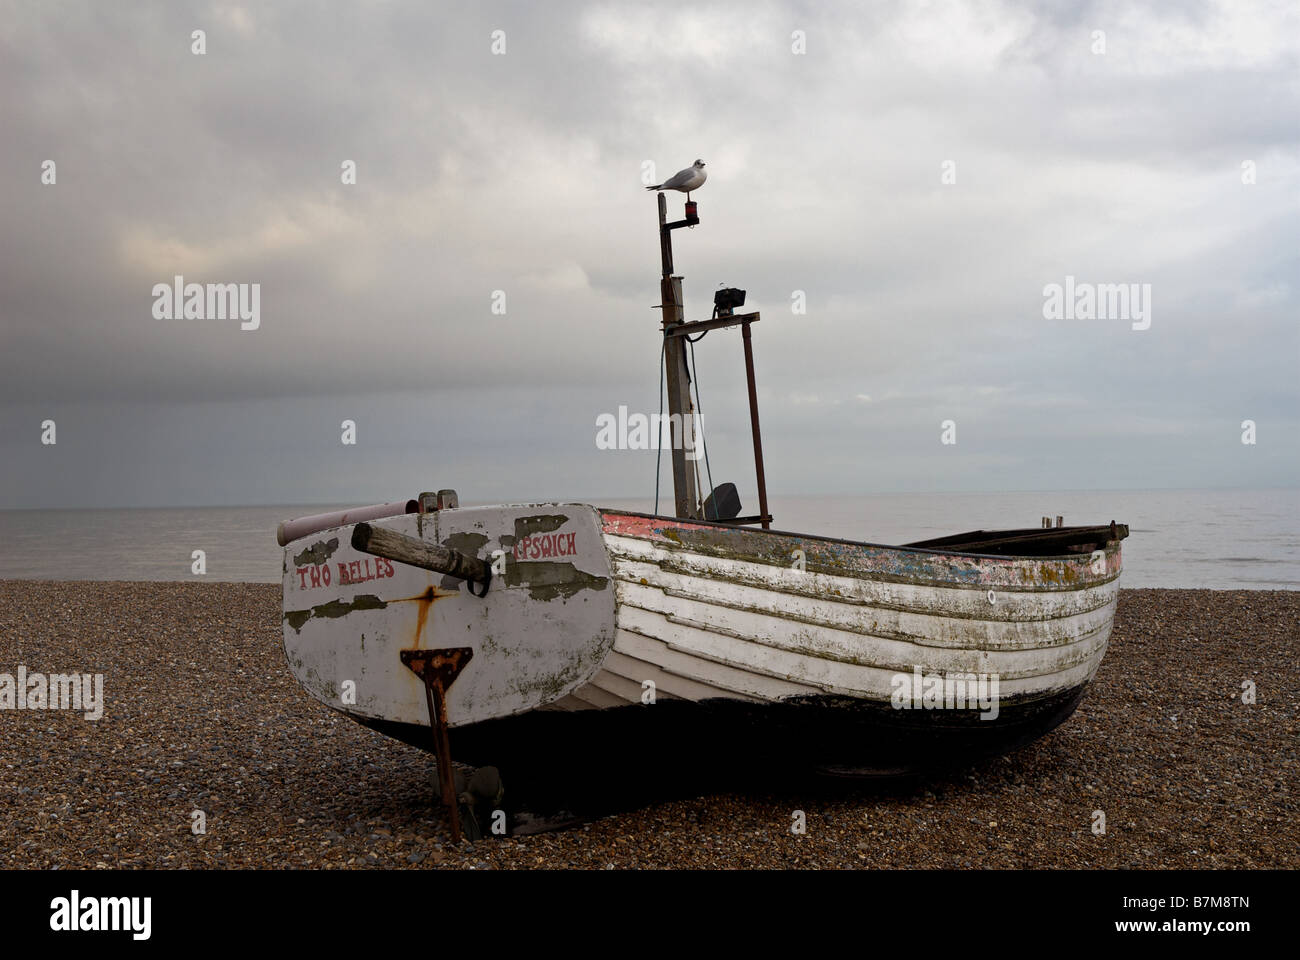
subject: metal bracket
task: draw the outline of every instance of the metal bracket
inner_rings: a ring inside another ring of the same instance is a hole
[[[423,680],[434,739],[435,752],[442,797],[448,811],[453,842],[460,843],[461,835],[458,805],[451,762],[446,703],[446,693],[473,656],[472,647],[423,650],[401,650],[400,655],[402,663]]]

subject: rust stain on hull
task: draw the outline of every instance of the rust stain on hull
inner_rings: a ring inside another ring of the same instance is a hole
[[[407,649],[416,650],[420,649],[422,635],[426,625],[430,609],[435,601],[442,598],[459,595],[459,590],[446,590],[431,585],[423,592],[415,596],[394,600],[389,603],[417,602],[417,622],[413,637],[412,646]]]
[[[296,632],[300,632],[303,625],[312,617],[339,618],[356,611],[384,609],[392,603],[418,602],[417,626],[414,637],[414,648],[419,648],[421,635],[427,620],[428,612],[433,602],[444,597],[458,595],[458,591],[450,591],[432,586],[416,596],[387,601],[373,594],[358,595],[351,602],[336,599],[304,610],[286,611],[282,617]]]

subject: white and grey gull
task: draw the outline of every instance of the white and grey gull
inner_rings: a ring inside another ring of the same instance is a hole
[[[645,188],[652,191],[675,190],[686,193],[689,202],[691,192],[698,189],[703,185],[707,178],[704,161],[697,159],[692,166],[680,171],[661,184],[648,186]]]

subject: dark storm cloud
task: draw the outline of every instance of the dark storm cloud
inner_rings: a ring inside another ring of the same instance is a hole
[[[451,464],[482,497],[644,493],[647,457],[594,450],[594,417],[623,403],[656,410],[657,251],[653,197],[639,188],[643,161],[665,177],[700,155],[710,163],[700,228],[676,236],[691,317],[703,316],[716,283],[744,286],[764,317],[757,344],[773,488],[791,490],[1294,483],[1297,386],[1297,14],[1271,6],[1094,4],[758,5],[99,4],[8,6],[0,23],[0,331],[1,506],[63,501],[93,477],[96,503],[189,503],[394,497]],[[1153,326],[1138,333],[1123,320],[1045,321],[1042,288],[1070,275],[1084,282],[1152,284]],[[156,320],[151,289],[179,274],[189,281],[261,284],[261,328],[242,332],[236,320]],[[746,438],[737,345],[716,334],[700,347],[713,447],[743,465]],[[366,474],[337,443],[340,421],[361,423]],[[39,422],[58,413],[59,452],[39,448]],[[940,419],[959,421],[958,447],[938,446]],[[1237,442],[1244,418],[1261,422],[1258,448]],[[207,55],[190,54],[191,30],[207,31]],[[45,159],[58,162],[57,186],[39,183]],[[358,163],[357,185],[340,183],[342,161]],[[943,161],[956,161],[957,184],[940,184]],[[790,312],[793,291],[806,293],[807,315]],[[490,312],[495,290],[506,292],[507,314]],[[505,31],[506,55],[490,53],[496,29]],[[805,33],[807,54],[791,53],[793,31]],[[1248,160],[1259,182],[1240,182]]]

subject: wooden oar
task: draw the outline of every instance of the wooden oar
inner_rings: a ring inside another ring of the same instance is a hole
[[[491,579],[491,566],[482,560],[452,548],[428,542],[381,527],[372,527],[369,523],[361,522],[354,527],[351,542],[352,547],[361,552],[440,573],[482,585],[484,594]]]

